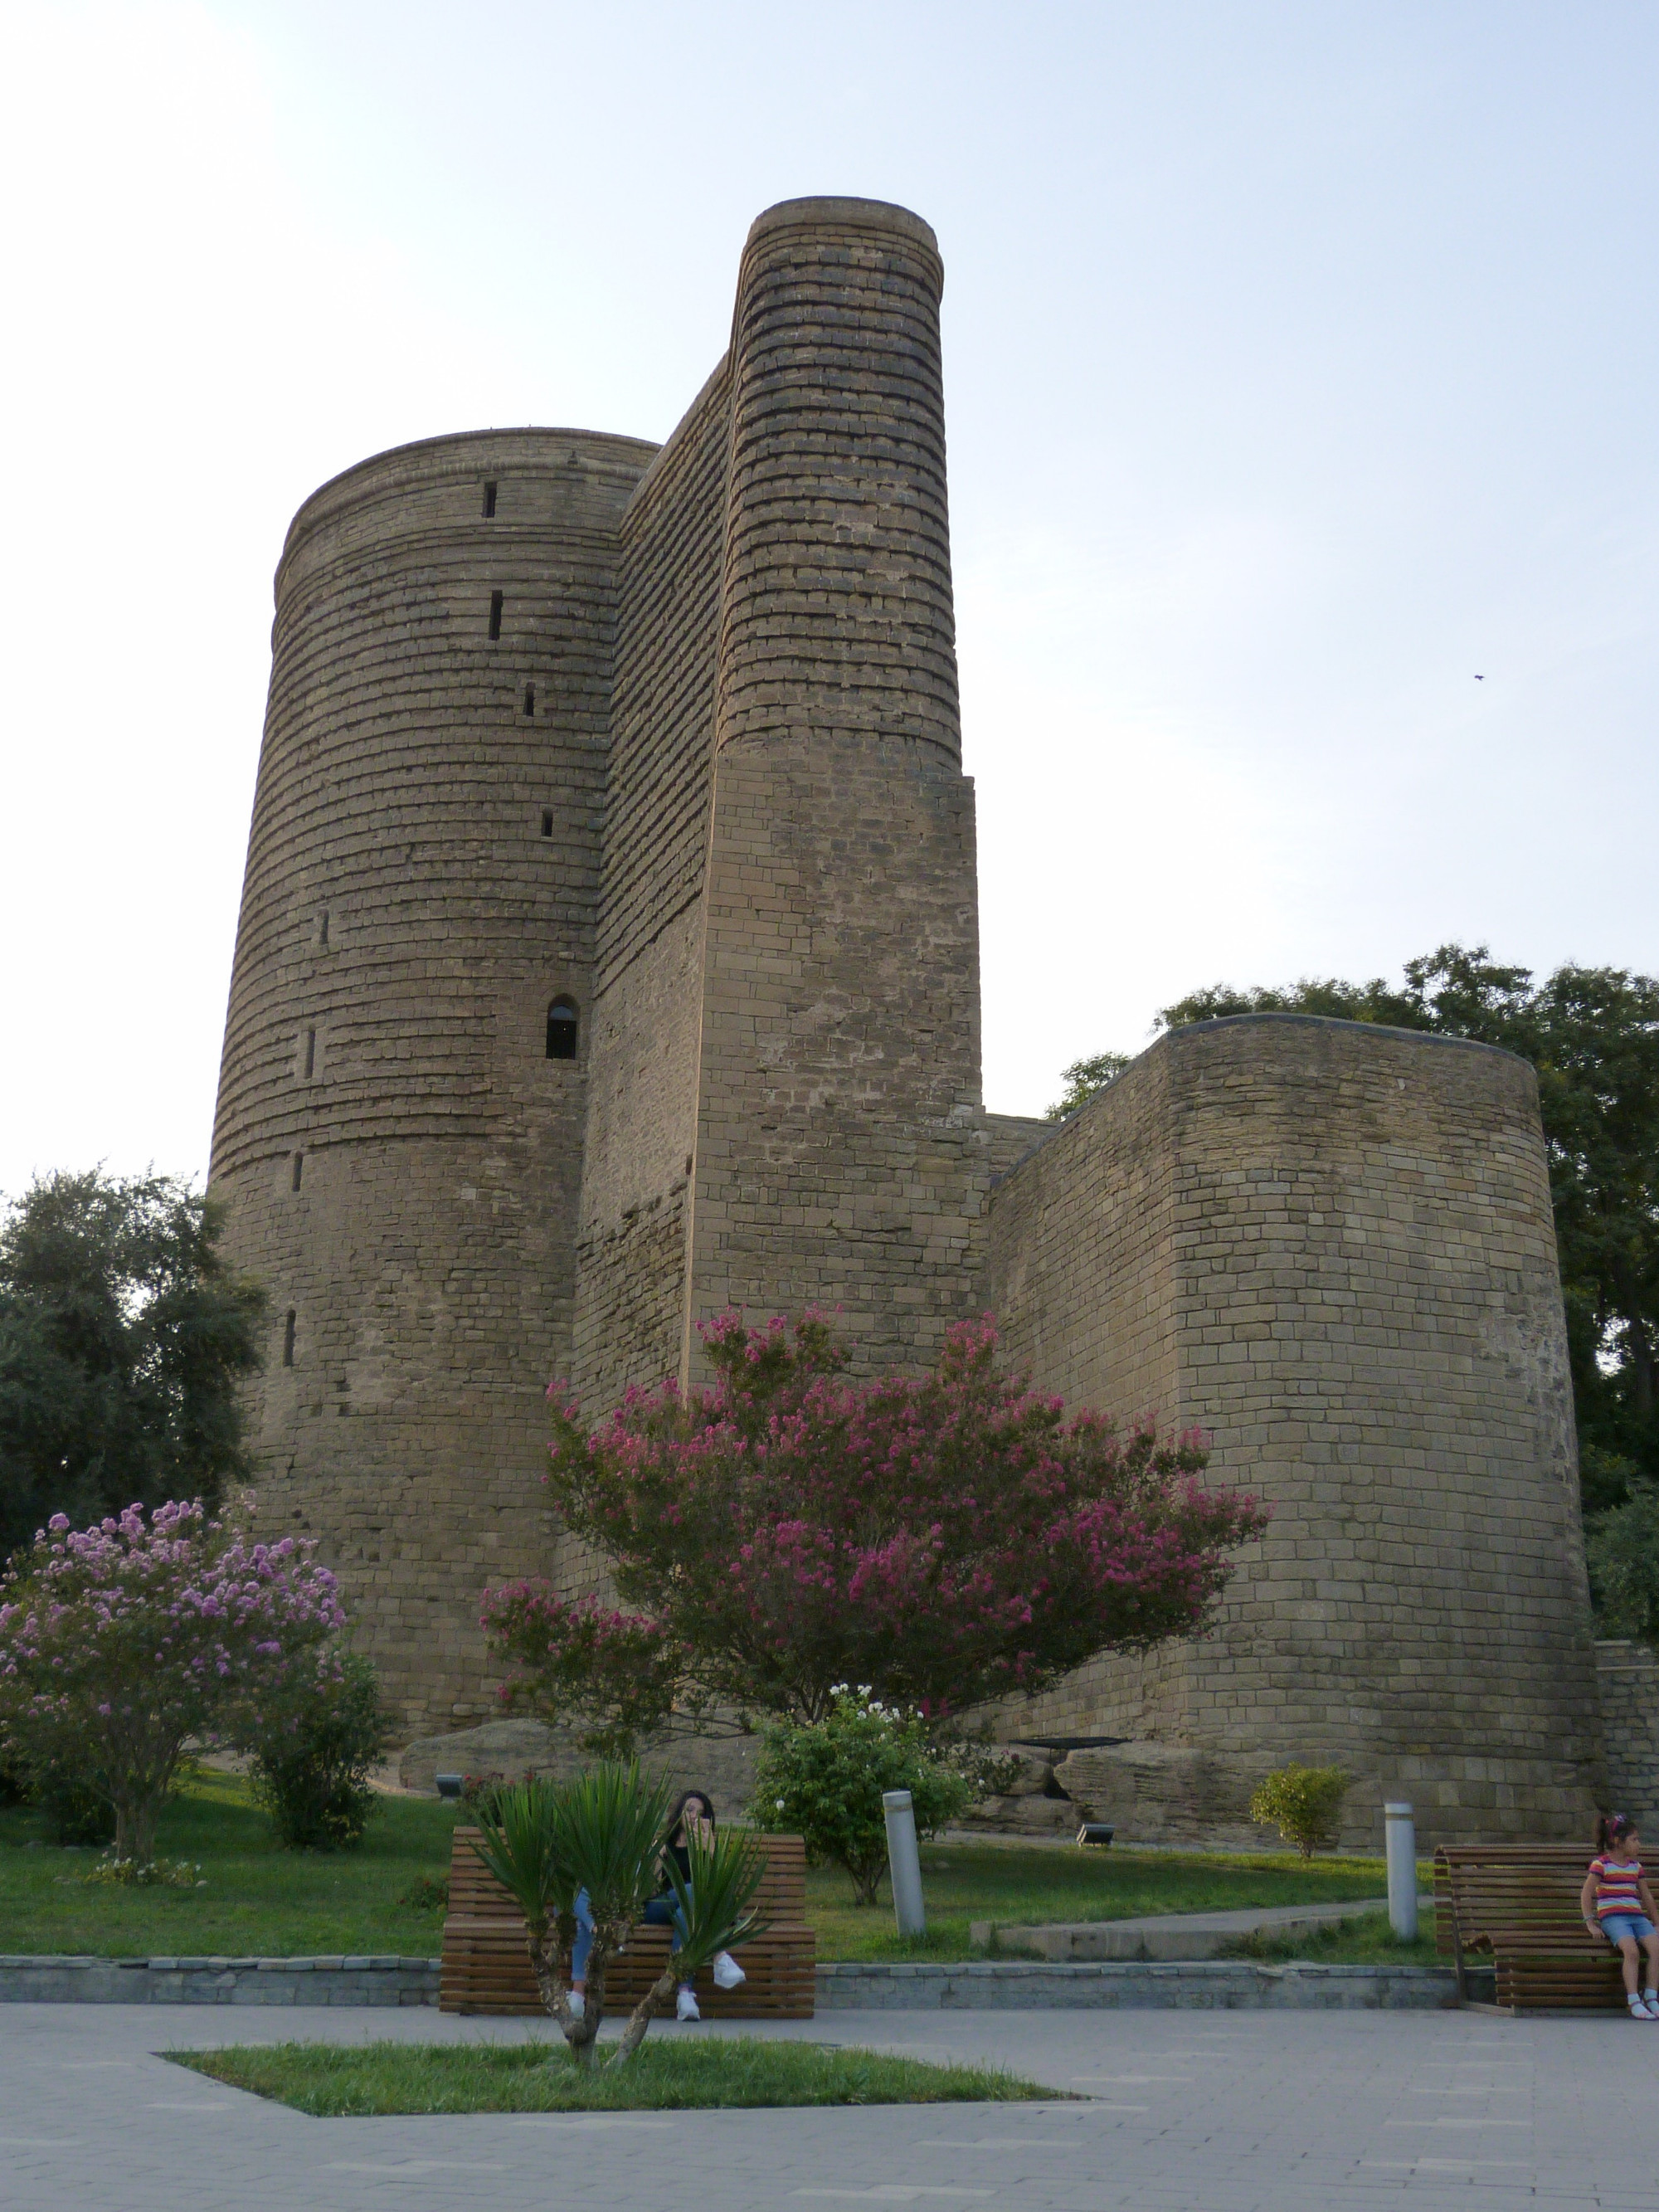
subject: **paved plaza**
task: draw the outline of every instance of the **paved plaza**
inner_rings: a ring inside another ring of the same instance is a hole
[[[1659,2208],[1652,2083],[1659,2075],[1659,2033],[1617,2017],[1521,2022],[1470,2014],[1176,2011],[851,2014],[743,2031],[900,2051],[928,2058],[1003,2062],[1088,2102],[1018,2106],[950,2106],[590,2116],[313,2119],[218,2086],[155,2055],[167,2047],[283,2040],[520,2039],[522,2023],[457,2020],[427,2011],[319,2013],[112,2005],[0,2006],[0,2204],[11,2212],[445,2212],[488,2201],[556,2206],[586,2202],[648,2212],[689,2201],[718,2212],[831,2212],[865,2203],[957,2212],[1054,2206],[1078,2212],[1346,2212],[1346,2208]]]

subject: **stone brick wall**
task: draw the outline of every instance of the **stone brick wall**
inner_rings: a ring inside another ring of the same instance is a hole
[[[211,1181],[228,1210],[228,1251],[271,1295],[266,1370],[254,1395],[261,1510],[267,1528],[317,1534],[411,1730],[489,1710],[476,1607],[483,1580],[541,1565],[549,1540],[535,1486],[544,1449],[541,1390],[570,1361],[586,1050],[573,1063],[545,1057],[546,1012],[556,993],[573,996],[588,1025],[616,585],[616,523],[654,449],[638,441],[549,430],[440,439],[368,461],[320,489],[295,517],[277,576],[272,678],[230,997]]]
[[[1382,1797],[1412,1797],[1425,1838],[1580,1832],[1601,1783],[1601,1745],[1577,1498],[1571,1413],[1547,1179],[1531,1070],[1506,1054],[1363,1025],[1264,1015],[1200,1025],[1167,1036],[996,1189],[992,1207],[992,1297],[1016,1357],[1030,1359],[1042,1382],[1127,1419],[1144,1411],[1212,1432],[1214,1480],[1254,1488],[1275,1507],[1266,1542],[1246,1552],[1212,1635],[1142,1662],[1109,1661],[1085,1670],[1020,1720],[1026,1731],[1139,1735],[1275,1765],[1290,1758],[1342,1763],[1357,1774],[1346,1832],[1375,1842]]]
[[[1606,1793],[1600,1809],[1619,1809],[1638,1821],[1645,1837],[1659,1830],[1659,1658],[1650,1648],[1626,1640],[1601,1640],[1595,1643],[1595,1661],[1606,1741]]]
[[[730,379],[723,361],[636,490],[620,525],[617,646],[599,906],[593,1037],[581,1222],[575,1380],[585,1403],[608,1407],[631,1382],[651,1383],[681,1367],[685,1326],[686,1205],[695,1142],[702,954],[702,900],[706,860],[730,406]]]
[[[930,1357],[947,1322],[970,1309],[977,1285],[981,1193],[988,1178],[980,1095],[977,918],[971,786],[960,775],[938,321],[941,273],[932,231],[905,211],[854,200],[789,202],[757,222],[744,257],[733,325],[732,448],[704,944],[699,1102],[689,1320],[734,1305],[764,1313],[816,1302],[842,1308],[869,1362]]]

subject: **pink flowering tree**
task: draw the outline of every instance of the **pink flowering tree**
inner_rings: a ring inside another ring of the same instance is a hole
[[[332,1576],[310,1561],[311,1544],[287,1538],[270,1546],[252,1542],[207,1519],[200,1504],[167,1504],[147,1515],[138,1504],[81,1533],[58,1515],[0,1581],[0,1739],[27,1771],[75,1773],[106,1798],[117,1816],[116,1855],[142,1864],[153,1858],[156,1818],[174,1779],[185,1741],[233,1732],[237,1716],[283,1687],[293,1668],[343,1624]]]
[[[1149,1423],[1119,1434],[1096,1413],[1075,1412],[997,1369],[992,1322],[953,1329],[933,1376],[847,1380],[847,1352],[819,1315],[753,1329],[729,1313],[703,1331],[714,1382],[689,1393],[635,1390],[591,1434],[566,1390],[554,1386],[551,1492],[567,1528],[607,1554],[626,1612],[564,1602],[539,1584],[520,1583],[486,1595],[483,1622],[496,1651],[516,1665],[503,1702],[578,1723],[613,1750],[680,1712],[720,1705],[819,1720],[849,1682],[939,1722],[993,1696],[1033,1692],[1102,1651],[1140,1649],[1200,1630],[1230,1575],[1233,1548],[1260,1535],[1267,1511],[1249,1495],[1203,1486],[1206,1449],[1196,1431],[1163,1440]]]

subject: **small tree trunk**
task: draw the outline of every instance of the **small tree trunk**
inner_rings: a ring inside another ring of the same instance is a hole
[[[161,1802],[155,1796],[135,1797],[124,1794],[113,1800],[116,1816],[115,1856],[121,1860],[131,1859],[141,1866],[149,1863],[154,1856],[155,1834]]]
[[[610,2063],[618,2064],[630,2058],[645,2038],[652,2015],[659,2004],[665,2002],[678,1987],[678,1972],[676,1962],[671,1958],[670,1964],[635,2008]]]
[[[603,1961],[590,1961],[588,1992],[580,2017],[570,2007],[570,1947],[554,1922],[539,1935],[529,1935],[527,1947],[540,1997],[548,2014],[558,2021],[571,2052],[580,2064],[591,2066],[603,2001]],[[595,1962],[599,1966],[597,1978],[592,1972]]]
[[[853,1879],[855,1905],[873,1906],[878,1905],[881,1883],[886,1870],[885,1856],[873,1860],[857,1863],[848,1863],[848,1869]]]

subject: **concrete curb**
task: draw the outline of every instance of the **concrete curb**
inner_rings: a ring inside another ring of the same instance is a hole
[[[1115,2008],[1439,2008],[1455,2003],[1455,1978],[1449,1969],[1385,1966],[1266,1965],[1232,1961],[1066,1963],[987,1961],[944,1965],[836,1962],[817,1966],[816,2002],[818,2011],[861,2010]],[[50,1956],[0,1956],[0,2002],[100,2002],[343,2007],[435,2006],[439,1994],[439,1960],[386,1956],[289,1959],[161,1958],[124,1960]]]
[[[1449,1968],[1358,1965],[1263,1965],[1246,1960],[1221,1961],[1073,1963],[975,1962],[956,1965],[842,1963],[817,1966],[817,2009],[1114,2008],[1442,2008],[1455,2004],[1455,1981]]]
[[[145,1959],[0,1955],[0,2002],[100,2002],[357,2007],[436,2005],[439,1990],[439,1961],[434,1959],[378,1956],[289,1958],[158,1957]]]

